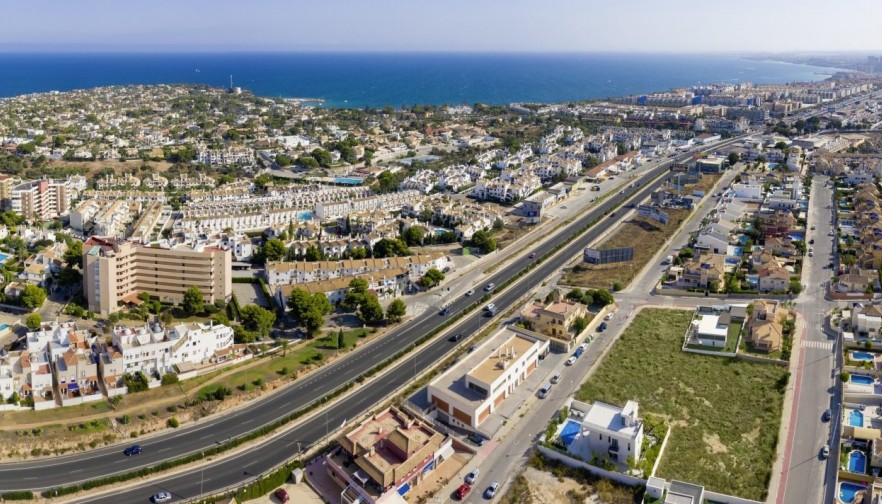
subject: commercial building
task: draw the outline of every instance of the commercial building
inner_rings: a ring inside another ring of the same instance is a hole
[[[42,179],[23,183],[14,187],[11,192],[11,207],[14,212],[18,213],[27,219],[46,220],[68,214],[70,203],[69,185],[67,180],[60,180]]]
[[[512,326],[507,326],[500,329],[475,351],[427,385],[428,401],[435,406],[438,419],[451,425],[476,431],[513,391],[537,369],[540,358],[548,352],[549,342],[539,334]]]
[[[372,416],[351,431],[338,437],[339,448],[324,456],[328,476],[343,487],[339,502],[348,504],[361,503],[374,504],[407,502],[402,499],[416,485],[428,477],[439,464],[453,455],[452,439],[444,436],[401,410],[391,407]],[[336,496],[326,496],[332,502],[337,500]]]
[[[93,237],[84,243],[83,252],[84,286],[90,310],[103,315],[114,312],[125,302],[134,301],[140,293],[145,292],[163,301],[180,303],[187,289],[194,286],[201,290],[206,302],[229,299],[232,291],[231,278],[231,251],[208,246],[171,245],[164,243],[142,245],[132,242]]]

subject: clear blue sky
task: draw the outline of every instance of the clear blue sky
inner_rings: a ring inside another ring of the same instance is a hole
[[[3,3],[0,51],[434,51],[587,52],[595,51],[668,52],[882,51],[882,33],[879,29],[882,8],[880,0],[610,0],[150,0],[22,0]]]

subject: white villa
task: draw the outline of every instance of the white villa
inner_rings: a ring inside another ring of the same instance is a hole
[[[638,416],[638,402],[630,400],[621,408],[600,402],[589,404],[573,400],[571,406],[571,419],[567,422],[573,422],[572,417],[581,418],[581,424],[579,430],[573,434],[572,440],[568,442],[567,451],[587,461],[593,460],[595,454],[601,459],[608,458],[616,463],[625,464],[629,455],[634,461],[640,460],[642,443],[644,434],[643,423]]]

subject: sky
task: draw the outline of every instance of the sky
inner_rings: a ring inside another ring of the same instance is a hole
[[[4,3],[0,47],[2,52],[143,52],[148,51],[199,52],[267,51],[414,52],[720,52],[867,51],[882,50],[882,33],[877,26],[882,16],[882,1],[876,0],[622,0],[145,0],[12,0]]]

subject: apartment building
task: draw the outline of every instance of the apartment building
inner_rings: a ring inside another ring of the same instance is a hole
[[[12,177],[4,174],[0,174],[0,209],[6,210],[11,207],[11,201],[13,184],[14,182]]]
[[[228,300],[232,292],[231,277],[231,251],[211,246],[182,244],[174,245],[164,242],[142,245],[134,242],[93,237],[84,243],[83,252],[84,284],[89,309],[104,316],[119,309],[120,305],[135,298],[143,292],[167,302],[181,302],[187,289],[194,286],[201,290],[206,302],[212,303],[220,299]]]
[[[342,277],[363,275],[374,272],[381,272],[389,270],[404,270],[414,279],[421,277],[430,269],[434,268],[442,271],[451,264],[448,256],[443,253],[436,253],[403,257],[333,261],[299,262],[267,262],[265,272],[268,283],[272,285],[285,284],[293,284],[332,279]]]
[[[322,220],[336,218],[355,212],[369,211],[377,209],[383,209],[390,212],[400,210],[403,206],[421,200],[423,196],[419,191],[413,190],[405,190],[397,192],[374,196],[341,201],[337,201],[321,202],[315,206],[315,213],[318,218]]]
[[[70,188],[67,180],[42,179],[34,181],[26,182],[14,187],[11,192],[11,207],[13,211],[28,219],[46,220],[65,215],[69,212],[70,200]]]

